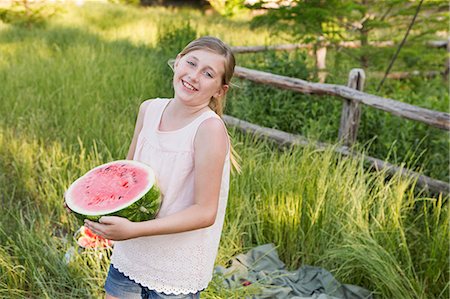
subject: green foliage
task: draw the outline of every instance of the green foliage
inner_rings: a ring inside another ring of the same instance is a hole
[[[380,157],[397,164],[406,163],[408,167],[415,169],[429,176],[445,181],[449,181],[450,177],[448,166],[450,162],[448,152],[450,145],[450,136],[448,132],[417,122],[411,121],[380,111],[364,107],[361,118],[361,125],[358,137],[359,140],[373,140],[368,151],[372,156]],[[441,111],[448,111],[449,103],[449,96],[445,88],[445,82],[439,77],[432,79],[419,78],[411,79],[408,85],[401,81],[390,80],[385,88],[383,96],[429,109]],[[374,92],[374,85],[368,85],[367,92]],[[386,128],[395,128],[395,130],[386,130]]]
[[[207,0],[214,9],[216,11],[221,15],[223,16],[230,17],[240,12],[245,9],[244,2],[246,1],[242,0]]]
[[[342,1],[335,0],[329,1],[314,0],[308,1],[294,0],[291,5],[268,9],[266,13],[256,17],[252,20],[253,28],[260,27],[267,27],[274,33],[285,32],[287,28],[294,42],[309,42],[316,43],[323,40],[333,42],[357,40],[361,42],[361,48],[358,55],[362,66],[366,68],[371,58],[368,45],[370,40],[392,40],[394,36],[395,42],[403,36],[398,33],[404,33],[412,18],[418,3],[407,0],[377,1],[378,0]],[[422,7],[411,39],[432,34],[442,30],[447,30],[449,19],[448,5],[439,1],[426,1]],[[260,8],[264,5],[264,1],[259,1],[253,8]],[[373,31],[377,30],[375,37]]]
[[[166,78],[171,78],[173,75],[172,67],[177,55],[181,52],[186,45],[197,37],[197,31],[191,26],[189,22],[186,22],[181,25],[177,25],[173,23],[163,21],[158,25],[157,44],[157,51],[161,61],[167,62],[166,66],[161,74]],[[163,83],[164,88],[168,90],[172,90],[172,84],[171,80],[168,80]]]
[[[6,8],[0,8],[0,20],[4,22],[19,26],[29,27],[36,26],[41,26],[45,25],[47,21],[57,13],[61,11],[61,8],[55,5],[49,5],[44,2],[31,3],[27,0],[23,1],[13,1],[10,7]]]
[[[368,32],[374,29],[392,28],[394,25],[396,31],[406,29],[408,22],[416,10],[417,3],[406,0],[392,0],[387,2],[372,0],[348,1],[350,0],[340,1],[335,0],[327,1],[313,0],[309,1],[295,0],[289,5],[267,9],[267,13],[253,19],[254,26],[270,26],[275,32],[289,28],[292,34],[299,39],[306,35],[311,34],[316,37],[336,34],[345,39],[359,39],[358,35],[362,32]],[[422,7],[422,14],[429,17],[420,18],[419,23],[426,24],[426,34],[446,29],[446,23],[442,21],[448,18],[448,6],[442,1],[425,1]],[[260,1],[249,8],[259,9],[265,5],[264,1]],[[336,28],[331,30],[326,28]]]
[[[292,132],[310,137],[328,139],[337,136],[338,120],[334,115],[339,115],[341,107],[340,101],[328,100],[252,83],[248,81],[240,80],[236,82],[237,88],[231,90],[228,97],[226,110],[227,114],[267,127],[275,128],[283,131]],[[300,50],[291,52],[271,51],[239,56],[240,64],[246,67],[306,80],[311,78],[311,73],[306,63],[306,53]],[[328,104],[324,105],[325,100]]]
[[[134,5],[140,5],[141,1],[142,0],[108,0],[109,2],[117,4]]]
[[[292,4],[284,6],[282,5],[277,8],[268,9],[267,13],[256,17],[252,21],[252,27],[267,26],[275,32],[284,31],[288,28],[297,41],[309,42],[316,41],[321,37],[325,37],[330,40],[341,39],[343,27],[339,22],[339,19],[346,15],[350,14],[354,5],[351,1],[343,1],[335,0],[327,1],[314,0],[310,1],[293,1]],[[264,6],[264,1],[259,1],[251,8],[258,9]]]
[[[173,58],[180,52],[181,52],[186,45],[197,37],[197,33],[195,29],[191,25],[189,21],[187,21],[180,25],[175,24],[171,22],[162,22],[159,24],[158,31],[157,42],[159,50]]]

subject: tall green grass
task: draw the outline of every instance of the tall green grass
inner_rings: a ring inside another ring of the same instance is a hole
[[[141,10],[111,5],[71,9],[59,19],[50,22],[46,28],[24,29],[3,25],[0,29],[0,110],[2,114],[0,124],[0,298],[100,298],[108,264],[109,252],[78,251],[72,236],[80,224],[62,208],[63,193],[70,183],[89,169],[101,163],[125,157],[129,144],[139,103],[147,98],[171,96],[170,71],[164,62],[175,54],[169,46],[179,39],[186,39],[207,27],[212,18],[190,10],[149,9]],[[303,264],[319,266],[331,271],[341,282],[357,284],[372,290],[382,298],[447,298],[449,294],[448,232],[450,215],[447,199],[430,197],[413,191],[414,182],[395,176],[388,179],[383,173],[365,171],[362,161],[338,156],[331,148],[321,151],[310,148],[293,148],[280,152],[267,142],[233,131],[233,142],[242,159],[242,174],[232,177],[228,209],[217,263],[224,265],[233,255],[246,251],[257,244],[275,243],[282,259],[291,270]],[[261,44],[266,37],[264,32],[248,34],[245,23],[218,19],[210,29],[232,40],[238,37],[224,28],[233,28],[247,39],[239,42]],[[224,288],[219,277],[215,277],[202,297],[207,298],[242,298],[258,292],[258,285],[229,290]],[[188,29],[175,23],[194,15],[198,24]],[[134,28],[143,24],[154,26],[135,35]],[[65,255],[72,247],[76,249],[67,264]],[[105,21],[112,16],[116,18],[114,22]]]
[[[330,149],[321,152],[308,148],[296,148],[282,153],[271,150],[270,145],[235,133],[234,142],[243,159],[241,175],[233,177],[225,225],[217,263],[224,264],[235,254],[258,244],[275,243],[282,259],[292,269],[306,263],[330,269],[342,281],[361,285],[374,291],[383,298],[424,298],[448,295],[448,261],[447,257],[449,210],[440,198],[415,197],[410,182],[396,177],[386,180],[383,174],[365,172],[361,161],[339,157]],[[0,242],[5,245],[0,252],[0,273],[3,278],[2,295],[25,298],[31,294],[41,298],[61,298],[69,296],[77,298],[100,297],[107,264],[107,252],[76,252],[71,262],[67,265],[64,256],[71,246],[76,246],[71,236],[80,223],[66,213],[62,205],[63,192],[72,181],[92,167],[115,158],[107,148],[88,151],[82,145],[64,150],[61,144],[2,129],[0,136],[0,168],[5,175],[1,176],[2,194],[2,220],[0,224]],[[252,289],[225,290],[217,277],[205,293],[205,298],[240,298]]]

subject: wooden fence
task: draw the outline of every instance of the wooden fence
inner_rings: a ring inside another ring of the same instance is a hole
[[[363,69],[353,69],[349,75],[348,86],[310,82],[295,78],[287,77],[236,66],[234,75],[239,78],[258,83],[302,93],[320,95],[332,95],[344,100],[338,137],[343,146],[337,147],[336,151],[344,155],[361,157],[360,153],[352,152],[351,147],[356,140],[360,119],[360,105],[362,104],[391,113],[400,117],[421,122],[443,130],[450,131],[450,114],[418,107],[391,99],[362,92],[364,84],[365,76]],[[448,183],[425,176],[413,171],[400,167],[370,156],[362,157],[377,170],[384,170],[390,174],[398,173],[401,175],[415,178],[419,187],[434,193],[450,194],[450,187]],[[228,125],[237,127],[245,132],[249,132],[272,140],[283,146],[288,145],[304,145],[309,143],[304,137],[269,128],[259,126],[228,116],[224,116],[224,120]],[[329,145],[317,142],[315,146],[320,149]]]

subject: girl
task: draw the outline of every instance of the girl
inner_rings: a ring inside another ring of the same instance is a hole
[[[127,157],[146,163],[154,169],[163,198],[162,205],[156,219],[144,222],[135,223],[119,217],[102,217],[97,223],[86,220],[86,226],[105,238],[116,240],[105,287],[108,298],[199,298],[200,292],[206,288],[211,279],[224,219],[229,187],[230,161],[238,167],[230,153],[231,147],[226,129],[221,118],[225,98],[234,69],[235,60],[230,48],[217,38],[203,37],[189,43],[183,51],[177,55],[173,68],[174,99],[147,100],[141,104],[133,137]]]

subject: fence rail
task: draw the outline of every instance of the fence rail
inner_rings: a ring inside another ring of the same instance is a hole
[[[337,146],[333,149],[338,153],[347,156],[362,158],[374,168],[378,170],[384,170],[391,175],[398,174],[403,177],[409,177],[417,180],[417,185],[425,190],[446,195],[450,194],[450,185],[445,182],[431,178],[416,172],[401,167],[395,166],[389,163],[373,157],[368,156],[352,151],[349,147],[343,146]],[[299,145],[304,146],[311,145],[311,141],[307,140],[305,137],[270,128],[262,127],[224,114],[223,118],[226,124],[233,127],[236,127],[246,133],[253,134],[261,138],[267,138],[277,143],[282,147],[294,145]],[[314,142],[312,145],[316,148],[322,150],[332,145],[320,142]]]
[[[231,48],[234,53],[252,53],[265,51],[270,50],[284,50],[288,51],[298,49],[310,49],[315,46],[311,43],[300,43],[296,44],[283,44],[279,45],[259,46],[236,46]],[[344,41],[336,44],[341,47],[348,48],[359,48],[362,44],[358,41]],[[379,42],[370,42],[369,45],[376,47],[387,47],[395,45],[393,41],[381,41]],[[321,46],[329,46],[332,44],[328,42],[323,42]]]
[[[450,42],[450,38],[447,40],[436,40],[427,42],[427,45],[431,47],[440,48],[446,48],[447,46]]]
[[[235,76],[240,78],[249,80],[257,83],[269,85],[280,88],[308,94],[327,95],[331,95],[361,103],[390,113],[401,117],[425,123],[432,126],[445,130],[450,131],[450,114],[443,112],[426,109],[391,99],[378,96],[362,92],[345,86],[332,84],[318,83],[314,83],[295,78],[287,77],[241,67],[235,67]]]

